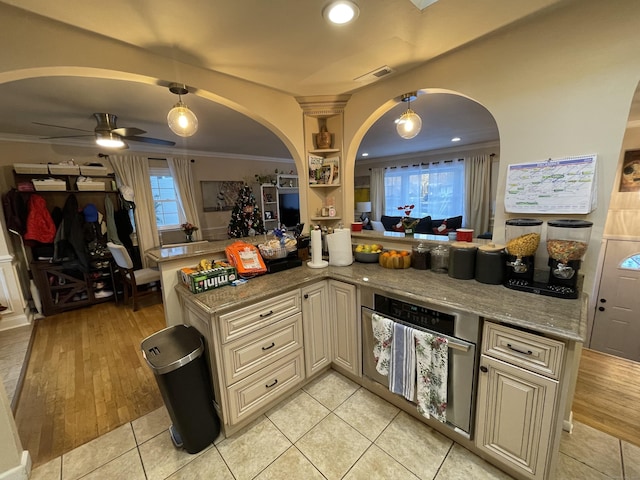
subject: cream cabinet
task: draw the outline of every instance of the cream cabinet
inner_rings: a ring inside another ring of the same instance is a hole
[[[558,379],[562,366],[565,344],[558,341],[486,321],[484,328],[478,387],[476,426],[476,447],[513,470],[524,478],[537,479],[546,479],[550,468],[551,451],[557,429],[555,416],[559,387]]]
[[[331,326],[332,342],[332,363],[337,366],[356,376],[360,376],[361,368],[361,345],[359,332],[357,292],[354,285],[334,280],[328,280],[329,294],[329,314]]]
[[[297,289],[278,296],[224,313],[207,316],[188,303],[183,309],[185,322],[196,327],[207,341],[207,352],[211,369],[216,407],[222,419],[225,432],[227,436],[241,428],[284,396],[299,386],[305,378],[301,297],[301,290]]]
[[[329,314],[328,282],[324,280],[301,289],[302,297],[302,309],[306,374],[309,378],[331,364],[331,336]]]

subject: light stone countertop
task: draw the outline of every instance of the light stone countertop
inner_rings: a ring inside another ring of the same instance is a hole
[[[161,247],[156,247],[145,251],[146,257],[158,263],[162,263],[178,259],[195,257],[199,259],[202,258],[211,258],[210,255],[215,255],[224,257],[225,248],[236,241],[240,240],[252,244],[257,244],[265,242],[265,235],[258,235],[253,237],[236,238],[216,241],[201,241],[190,244],[179,244],[175,246],[168,245]]]
[[[409,301],[413,299],[445,306],[465,312],[470,312],[485,318],[524,328],[561,339],[583,343],[586,338],[587,306],[587,295],[583,293],[580,299],[561,299],[512,290],[500,285],[489,285],[480,283],[475,280],[460,280],[428,270],[404,269],[386,269],[377,264],[355,263],[349,266],[313,269],[304,265],[277,273],[258,276],[239,286],[226,286],[198,294],[193,294],[180,284],[175,290],[185,301],[193,303],[209,314],[221,313],[256,302],[272,298],[281,293],[310,284],[324,278],[330,278],[360,286],[376,288]]]

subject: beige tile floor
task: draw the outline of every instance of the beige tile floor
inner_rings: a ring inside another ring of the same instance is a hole
[[[225,439],[220,436],[213,445],[198,454],[191,455],[174,447],[167,432],[171,420],[163,407],[39,467],[32,472],[31,480],[114,479],[140,480],[179,479],[267,480],[272,479],[344,479],[355,480],[428,479],[443,480],[454,479],[475,480],[506,479],[510,477],[460,446],[334,371],[330,371],[275,407],[238,434]],[[640,479],[640,448],[578,423],[572,435],[563,432],[558,479]]]

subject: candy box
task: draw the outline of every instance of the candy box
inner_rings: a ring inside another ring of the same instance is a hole
[[[202,293],[229,284],[238,278],[236,268],[226,264],[214,264],[213,268],[205,270],[198,270],[194,268],[186,267],[181,269],[178,273],[182,282],[187,286],[192,293]]]

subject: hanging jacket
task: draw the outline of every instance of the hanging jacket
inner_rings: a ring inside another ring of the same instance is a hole
[[[114,207],[113,203],[109,197],[110,196],[106,196],[104,205],[105,207],[105,213],[107,229],[107,239],[111,242],[117,244],[123,244],[119,238],[117,229],[116,224],[114,218]]]
[[[25,197],[28,195],[13,188],[10,191],[3,195],[3,205],[6,224],[7,228],[16,232],[21,235],[24,235],[26,228],[26,224],[28,213],[27,201]]]
[[[54,262],[60,263],[67,268],[80,270],[86,272],[89,270],[89,254],[84,239],[83,223],[84,221],[82,214],[78,211],[78,201],[73,193],[67,199],[63,208],[63,218],[55,237],[54,244]]]
[[[26,225],[26,231],[23,237],[27,240],[34,240],[43,243],[53,243],[56,233],[56,228],[53,220],[47,208],[45,199],[41,196],[36,194],[32,194],[29,200],[28,213]]]

